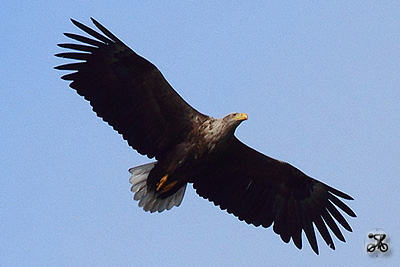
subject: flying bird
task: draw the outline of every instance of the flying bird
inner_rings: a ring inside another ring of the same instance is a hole
[[[66,36],[78,42],[57,45],[70,51],[57,54],[55,56],[78,61],[54,67],[59,70],[74,71],[61,77],[65,80],[72,81],[69,86],[91,103],[94,112],[122,135],[131,147],[149,158],[155,158],[156,161],[130,169],[133,197],[146,212],[161,212],[180,205],[188,183],[192,183],[197,193],[204,198],[249,224],[256,226],[270,227],[273,223],[273,229],[287,244],[291,239],[297,248],[302,249],[302,232],[304,232],[312,249],[318,255],[315,227],[330,248],[336,249],[328,228],[340,241],[346,241],[337,223],[349,232],[353,231],[340,210],[353,218],[357,215],[339,199],[353,200],[351,196],[312,178],[290,164],[267,156],[249,147],[234,136],[235,129],[249,117],[244,113],[231,113],[222,118],[214,118],[201,113],[189,105],[168,83],[156,66],[133,51],[96,20],[91,20],[101,33],[71,19],[73,24],[88,34],[92,38],[65,32]]]

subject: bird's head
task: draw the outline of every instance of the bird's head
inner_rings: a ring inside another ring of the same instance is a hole
[[[248,115],[245,113],[238,113],[234,112],[236,113],[231,113],[227,115],[222,120],[230,126],[229,128],[233,127],[232,128],[234,129],[243,121],[248,119]]]
[[[231,140],[237,127],[239,126],[241,122],[248,119],[247,114],[243,113],[231,113],[220,119],[213,119],[209,125],[205,130],[204,134],[206,138],[209,137],[213,140],[218,140],[219,143],[223,148],[224,144],[230,144],[229,140]]]

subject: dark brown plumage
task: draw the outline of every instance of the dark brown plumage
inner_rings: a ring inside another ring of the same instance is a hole
[[[62,76],[62,79],[72,81],[70,85],[91,104],[96,114],[118,131],[129,144],[140,153],[151,158],[155,157],[157,161],[130,169],[132,188],[134,199],[139,201],[139,206],[150,212],[161,211],[180,205],[187,183],[192,183],[198,194],[250,224],[266,227],[273,225],[273,229],[286,243],[292,239],[297,248],[302,248],[302,232],[303,230],[313,250],[318,254],[318,249],[314,229],[314,224],[328,246],[335,249],[328,227],[340,241],[345,241],[337,222],[348,231],[353,231],[338,209],[352,217],[356,217],[355,213],[338,198],[352,200],[350,196],[312,178],[289,164],[266,156],[245,145],[234,136],[235,129],[248,116],[243,113],[232,113],[221,119],[216,119],[200,113],[185,102],[173,89],[154,65],[131,50],[110,32],[92,18],[93,22],[103,35],[72,19],[76,26],[95,38],[92,39],[66,32],[66,36],[81,43],[78,44],[59,44],[60,47],[74,50],[74,52],[59,53],[55,56],[79,61],[55,67],[60,70],[70,70],[75,72]]]

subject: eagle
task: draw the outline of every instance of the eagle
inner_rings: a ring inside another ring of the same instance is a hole
[[[133,197],[146,212],[161,212],[181,204],[188,183],[192,184],[197,193],[204,198],[249,224],[269,228],[273,223],[273,230],[286,244],[291,240],[298,249],[302,249],[302,232],[304,232],[313,251],[319,254],[315,231],[316,228],[328,246],[335,249],[330,231],[341,241],[346,241],[338,225],[351,232],[351,227],[342,214],[343,212],[352,218],[357,216],[341,199],[354,200],[351,196],[313,178],[288,163],[269,157],[242,143],[234,134],[237,127],[248,118],[247,113],[231,113],[222,118],[215,118],[201,113],[187,103],[170,85],[155,65],[133,51],[101,24],[92,18],[94,24],[100,32],[72,19],[72,23],[91,37],[68,33],[64,35],[76,42],[58,44],[58,46],[70,50],[54,55],[61,58],[70,59],[75,61],[54,67],[55,69],[73,71],[60,78],[71,82],[70,87],[74,89],[89,102],[94,112],[120,134],[134,150],[150,158],[155,158],[154,162],[128,169],[131,175],[130,180]]]

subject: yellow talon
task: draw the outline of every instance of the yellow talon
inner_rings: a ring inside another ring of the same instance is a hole
[[[159,191],[162,186],[164,185],[168,178],[168,174],[167,174],[163,176],[157,184],[156,187],[156,191]]]
[[[174,181],[165,186],[161,192],[162,193],[164,193],[170,190],[177,182],[178,181]]]

